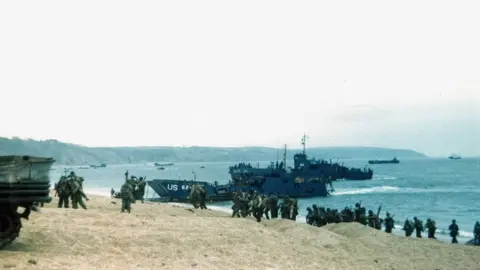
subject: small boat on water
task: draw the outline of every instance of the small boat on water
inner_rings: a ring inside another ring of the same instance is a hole
[[[399,162],[399,161],[396,157],[391,160],[369,160],[368,163],[371,164],[398,164]]]
[[[107,167],[107,165],[103,163],[104,164],[96,165],[90,165],[91,168],[103,168]]]
[[[165,170],[165,168],[163,167],[158,167],[157,170]]]
[[[156,163],[158,162],[154,163],[154,166],[161,167],[173,166],[175,164],[173,163]]]
[[[462,159],[461,158],[461,156],[454,154],[451,155],[447,158],[454,160]]]

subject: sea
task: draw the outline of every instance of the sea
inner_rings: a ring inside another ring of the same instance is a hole
[[[337,181],[333,183],[335,191],[330,196],[304,199],[299,199],[300,214],[297,218],[297,222],[305,223],[306,207],[316,204],[327,208],[335,208],[340,210],[348,206],[353,208],[355,203],[359,202],[367,208],[376,212],[381,204],[381,211],[380,216],[384,217],[387,211],[394,216],[396,227],[394,234],[403,235],[402,227],[406,218],[412,219],[416,216],[425,222],[428,217],[435,220],[438,229],[436,235],[438,239],[446,242],[450,241],[448,227],[454,218],[460,229],[459,243],[465,242],[473,238],[473,229],[475,222],[480,220],[480,183],[479,179],[480,165],[480,158],[466,158],[458,160],[451,160],[444,158],[417,158],[415,159],[402,159],[399,164],[386,164],[368,165],[367,160],[353,159],[339,160],[347,166],[364,168],[366,165],[374,171],[373,179],[364,181]],[[109,196],[111,188],[119,190],[124,181],[124,175],[127,170],[130,175],[144,176],[148,179],[182,179],[192,180],[194,175],[198,181],[217,181],[221,184],[229,181],[228,167],[236,162],[203,162],[201,163],[177,163],[162,170],[158,170],[153,163],[137,164],[109,164],[103,168],[90,168],[86,166],[54,166],[51,172],[52,182],[57,181],[66,170],[74,170],[76,174],[85,178],[84,189],[87,194]],[[223,202],[208,205],[212,209],[231,213],[231,202]],[[159,196],[151,189],[147,187],[146,198],[154,199]],[[271,161],[251,161],[251,165],[267,166]],[[181,204],[185,207],[192,207],[187,204]],[[291,160],[286,164],[294,164]]]

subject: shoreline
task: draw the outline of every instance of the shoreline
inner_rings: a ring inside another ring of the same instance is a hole
[[[224,203],[213,202],[215,203],[207,203],[207,207],[214,211],[219,211],[231,215],[232,211],[230,210],[231,205],[228,206],[222,205]],[[447,229],[441,229],[437,228],[436,236],[437,240],[447,244],[451,244],[451,238],[448,233]],[[170,202],[165,202],[149,201],[149,198],[144,200],[152,203],[156,203],[169,205],[173,205],[184,208],[193,209],[192,205],[188,203]],[[403,224],[397,223],[395,224],[396,228],[392,230],[392,234],[402,237],[406,237],[403,230],[401,230]],[[473,238],[473,236],[461,236],[461,235],[456,238],[460,242],[457,244],[465,244]],[[111,197],[103,192],[96,192],[90,191],[85,194],[89,195],[109,198]],[[305,216],[299,214],[295,222],[301,224],[306,224]],[[427,238],[427,231],[425,230],[422,234],[422,238]],[[416,238],[414,233],[410,238]],[[266,220],[264,217],[262,220]],[[382,227],[382,232],[384,229]],[[213,206],[213,208],[210,207]]]
[[[477,259],[480,254],[480,249],[470,246],[445,244],[435,240],[398,237],[357,224],[351,223],[330,224],[320,228],[283,219],[268,220],[258,223],[251,218],[231,218],[228,213],[212,210],[186,209],[177,205],[149,202],[132,204],[132,214],[120,213],[121,200],[88,194],[90,201],[86,202],[88,209],[56,209],[57,197],[43,208],[41,213],[33,212],[28,221],[23,221],[23,228],[19,238],[0,252],[0,264],[7,268],[24,269],[38,268],[43,269],[198,269],[350,269],[354,268],[367,269],[409,269],[413,267],[424,269],[475,269],[478,265]]]

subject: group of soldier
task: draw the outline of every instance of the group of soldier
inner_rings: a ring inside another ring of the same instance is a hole
[[[111,191],[111,197],[120,198],[122,199],[121,211],[122,213],[126,211],[129,213],[131,212],[131,204],[135,204],[138,199],[144,204],[144,199],[146,184],[146,177],[141,177],[137,178],[137,177],[133,175],[129,177],[128,170],[125,174],[125,183],[121,187],[120,192],[115,192],[114,188]]]
[[[279,198],[272,193],[268,196],[261,194],[254,190],[247,191],[243,190],[234,192],[233,196],[232,217],[242,217],[253,216],[259,223],[264,215],[268,219],[278,218],[279,214],[282,219],[289,219],[295,221],[298,214],[298,204],[297,200],[286,196],[282,199],[284,200],[279,204]]]
[[[232,217],[242,217],[253,216],[259,223],[264,215],[268,219],[278,218],[279,214],[282,219],[289,219],[295,221],[298,214],[298,203],[296,199],[285,196],[280,204],[277,196],[273,194],[266,196],[254,190],[247,191],[243,190],[233,193]],[[384,227],[386,233],[391,233],[395,226],[394,216],[387,212],[385,218],[380,218],[381,204],[375,214],[372,209],[367,212],[365,207],[361,206],[361,202],[355,204],[355,208],[346,207],[342,210],[319,207],[315,204],[311,207],[307,207],[306,223],[315,226],[321,227],[330,223],[353,222],[357,222],[375,229],[380,230]],[[413,220],[406,219],[402,229],[405,233],[405,237],[409,237],[415,232],[417,238],[422,238],[422,233],[426,228],[429,239],[436,239],[435,234],[437,229],[434,219],[427,218],[425,226],[421,220],[414,216]],[[459,228],[454,219],[448,229],[453,243],[458,243]],[[201,186],[197,187],[194,185],[190,194],[193,205],[197,208],[197,206],[192,199],[193,190],[200,189],[203,195],[198,198],[202,209],[206,209],[205,202],[207,195]],[[480,223],[476,222],[473,232],[475,245],[480,245]]]
[[[83,186],[84,178],[76,175],[72,170],[69,175],[65,175],[61,176],[59,180],[55,185],[55,196],[58,196],[59,199],[58,204],[58,208],[69,208],[69,203],[71,199],[72,209],[78,209],[79,204],[83,209],[87,209],[87,208],[83,200],[83,198],[88,201],[89,199],[83,191]]]
[[[253,190],[246,191],[244,190],[233,192],[232,217],[242,217],[253,216],[259,223],[264,215],[266,219],[275,218],[279,216],[284,219],[296,220],[298,213],[298,204],[296,199],[290,198],[286,195],[283,200],[279,205],[279,199],[275,194],[270,194],[268,197]],[[190,192],[189,197],[190,201],[195,208],[207,209],[206,202],[208,194],[202,185],[192,185],[190,188]]]
[[[381,205],[380,205],[376,214],[371,209],[366,214],[366,208],[361,206],[361,203],[356,203],[354,209],[347,207],[340,211],[334,209],[319,207],[315,204],[311,207],[307,207],[307,211],[306,222],[311,225],[320,227],[330,223],[353,222],[358,222],[381,231],[383,223],[386,233],[391,233],[395,226],[393,217],[387,211],[385,219],[380,218]],[[435,235],[437,228],[434,220],[428,218],[424,226],[423,221],[414,216],[413,220],[406,219],[402,229],[405,233],[405,237],[410,237],[415,230],[416,237],[422,238],[422,233],[427,229],[429,239],[436,239]],[[457,237],[459,234],[459,228],[454,219],[449,227],[450,235],[452,238],[452,243],[458,243]],[[480,246],[480,224],[478,221],[474,227],[474,234],[475,244]]]

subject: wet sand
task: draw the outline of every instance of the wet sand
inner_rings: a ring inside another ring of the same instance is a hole
[[[86,203],[90,210],[56,209],[56,200],[42,208],[42,213],[33,212],[29,221],[23,221],[22,234],[13,244],[0,252],[0,268],[9,269],[235,269],[479,269],[480,248],[442,243],[436,240],[408,238],[388,234],[354,223],[334,224],[319,228],[286,220],[271,220],[258,223],[251,219],[230,218],[228,214],[219,211],[186,209],[182,207],[156,203],[134,204],[132,214],[120,213],[120,200],[90,195],[91,200]]]

